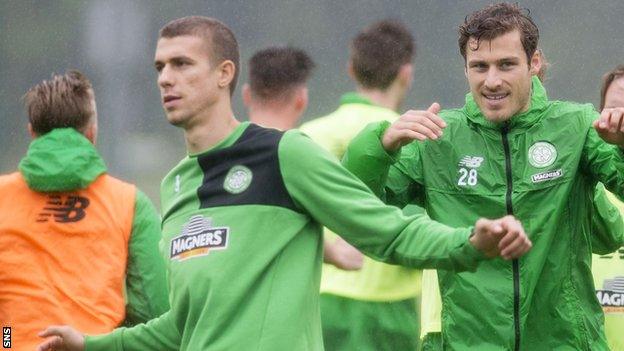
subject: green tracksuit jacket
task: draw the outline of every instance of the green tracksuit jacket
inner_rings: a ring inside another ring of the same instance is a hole
[[[441,140],[410,143],[402,149],[399,156],[388,155],[381,146],[380,137],[388,126],[388,122],[369,125],[351,144],[343,160],[344,165],[390,203],[401,206],[413,201],[423,205],[431,218],[452,226],[468,225],[480,217],[496,218],[511,213],[522,222],[533,243],[533,249],[519,260],[507,261],[500,259],[484,262],[476,273],[456,273],[438,270],[443,305],[442,328],[445,348],[457,350],[607,350],[603,327],[603,315],[595,296],[591,272],[591,226],[592,198],[597,181],[602,181],[608,189],[620,195],[624,193],[624,160],[622,151],[600,139],[591,124],[598,117],[592,106],[548,100],[543,86],[534,78],[530,110],[512,117],[508,123],[495,124],[486,120],[469,93],[462,109],[441,111],[440,115],[448,125]],[[622,243],[611,240],[613,251]]]
[[[451,228],[432,221],[422,214],[406,218],[397,207],[386,206],[330,155],[298,131],[281,132],[242,122],[233,133],[213,148],[200,154],[186,157],[163,180],[161,191],[163,215],[163,237],[161,249],[168,263],[171,310],[157,319],[133,328],[119,329],[108,335],[87,338],[86,350],[178,350],[201,351],[213,350],[252,351],[319,351],[323,349],[319,307],[319,291],[322,255],[322,224],[336,232],[365,253],[379,260],[410,266],[433,266],[455,270],[474,270],[483,257],[467,242],[471,230]]]

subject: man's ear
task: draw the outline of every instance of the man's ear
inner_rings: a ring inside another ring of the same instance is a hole
[[[229,88],[230,84],[234,78],[236,72],[236,68],[234,63],[230,60],[225,60],[218,66],[219,74],[218,84],[220,88]]]
[[[305,85],[297,89],[295,104],[296,109],[301,115],[305,111],[308,105],[309,100],[308,89]]]
[[[97,139],[98,130],[97,123],[98,122],[94,121],[87,126],[85,130],[84,135],[93,145],[96,145]]]
[[[411,85],[413,80],[413,74],[414,68],[413,64],[409,63],[401,66],[397,75],[397,77],[401,83],[401,85],[407,87],[408,89]]]
[[[32,124],[29,122],[27,126],[27,129],[31,137],[32,138],[34,139],[38,137],[38,134],[35,132],[34,131],[32,127]]]
[[[250,87],[248,83],[245,83],[242,88],[242,97],[243,103],[245,106],[248,110],[251,104],[251,92]]]
[[[536,51],[531,58],[531,59],[529,63],[530,67],[530,71],[532,75],[537,75],[540,71],[542,67],[543,61],[542,63],[542,58],[541,54],[539,50],[536,50]]]
[[[354,70],[352,61],[350,59],[347,64],[347,71],[348,75],[353,81],[357,82],[357,79],[356,79]]]

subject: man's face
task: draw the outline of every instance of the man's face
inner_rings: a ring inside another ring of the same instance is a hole
[[[605,104],[604,108],[624,107],[624,75],[623,77],[619,77],[613,80],[607,91],[605,95]]]
[[[482,39],[476,51],[472,49],[477,47],[477,40],[471,37],[467,43],[466,58],[466,76],[475,101],[486,118],[493,122],[503,122],[520,112],[527,110],[530,106],[531,84],[531,76],[539,70],[540,61],[538,54],[534,55],[529,66],[521,41],[520,32],[516,30],[499,36],[490,41]]]
[[[172,124],[184,128],[188,128],[209,109],[218,99],[219,87],[217,81],[218,74],[212,65],[207,45],[201,37],[188,35],[169,38],[159,38],[155,55],[155,67],[158,73],[158,83],[160,90],[162,102],[168,121]]]

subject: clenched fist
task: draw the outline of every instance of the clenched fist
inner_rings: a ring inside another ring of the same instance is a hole
[[[521,223],[512,216],[506,216],[502,218],[493,220],[485,219],[480,219],[475,223],[474,234],[470,239],[471,244],[484,253],[487,257],[493,257],[500,256],[507,260],[519,258],[531,249],[532,244],[527,236]]]
[[[602,110],[600,118],[594,121],[593,125],[601,138],[608,143],[616,145],[624,149],[624,108],[620,107],[616,107],[614,108],[606,108]]]

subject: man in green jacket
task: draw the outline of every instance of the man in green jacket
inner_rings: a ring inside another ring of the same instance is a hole
[[[523,222],[534,243],[534,249],[521,259],[488,261],[476,273],[460,273],[438,270],[443,305],[442,318],[443,343],[446,348],[458,350],[544,350],[565,349],[600,350],[607,349],[603,326],[603,315],[594,293],[591,272],[591,251],[590,234],[592,199],[598,180],[617,194],[624,194],[623,154],[624,134],[620,129],[624,109],[605,109],[600,116],[591,106],[548,100],[544,88],[535,76],[540,68],[539,55],[536,51],[539,34],[534,22],[516,5],[503,3],[488,6],[472,14],[460,27],[459,49],[465,60],[465,73],[471,90],[462,109],[440,111],[440,106],[435,103],[426,111],[409,111],[393,124],[385,123],[370,125],[351,144],[343,160],[345,165],[388,202],[401,207],[412,200],[422,204],[431,218],[452,226],[463,226],[479,217],[498,217],[504,214],[513,214]]]
[[[351,243],[365,253],[379,260],[408,266],[444,268],[455,271],[475,270],[480,261],[499,255],[514,258],[522,256],[532,247],[520,225],[511,215],[497,220],[475,219],[474,230],[448,227],[421,216],[405,217],[398,208],[386,206],[361,182],[339,164],[334,158],[297,130],[282,132],[236,121],[231,106],[239,60],[237,42],[231,30],[216,19],[193,16],[172,21],[161,29],[155,56],[155,66],[164,109],[169,122],[183,129],[189,154],[164,178],[161,188],[163,216],[161,250],[168,263],[171,310],[160,317],[133,328],[120,328],[109,334],[85,337],[69,327],[50,327],[40,335],[51,338],[39,346],[39,350],[57,349],[68,350],[194,350],[323,351],[319,306],[319,285],[322,255],[322,225],[342,234]]]

